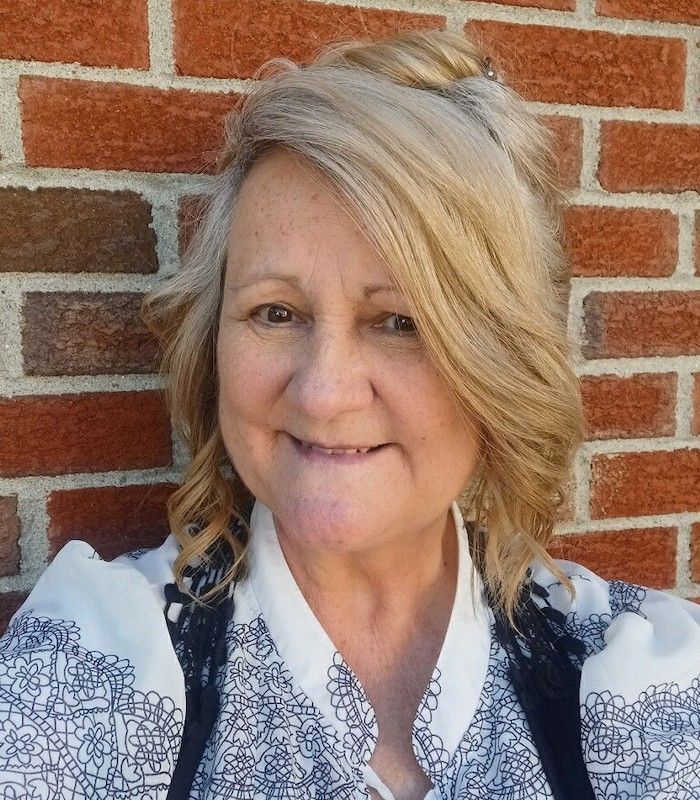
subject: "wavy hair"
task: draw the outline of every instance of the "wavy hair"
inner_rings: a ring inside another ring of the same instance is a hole
[[[144,299],[141,316],[163,346],[162,370],[174,428],[192,455],[181,485],[168,500],[169,523],[182,548],[173,568],[180,586],[186,565],[224,544],[234,554],[219,590],[246,572],[246,540],[231,529],[235,519],[250,533],[244,509],[254,498],[229,464],[218,426],[215,348],[228,236],[241,185],[252,163],[269,148],[287,148],[321,170],[379,254],[410,305],[421,339],[467,421],[476,419],[481,432],[479,466],[458,505],[470,523],[472,558],[488,593],[513,626],[531,560],[538,556],[575,596],[574,586],[547,551],[560,506],[569,498],[572,459],[585,435],[579,381],[573,369],[567,330],[568,272],[560,216],[565,194],[559,184],[551,134],[503,79],[486,73],[490,65],[477,41],[463,34],[438,30],[401,32],[379,42],[345,41],[328,45],[304,68],[284,58],[267,61],[227,118],[225,144],[180,271]]]

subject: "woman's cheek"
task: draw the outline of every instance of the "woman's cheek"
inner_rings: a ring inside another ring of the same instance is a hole
[[[221,338],[217,355],[220,405],[220,414],[238,414],[243,418],[256,418],[266,414],[284,382],[283,376],[287,360],[278,348],[272,347],[269,342],[261,342],[259,337],[243,331],[236,335],[229,335]]]

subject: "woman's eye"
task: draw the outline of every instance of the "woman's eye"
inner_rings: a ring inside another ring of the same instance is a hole
[[[253,316],[257,316],[261,312],[265,312],[263,315],[263,321],[267,324],[277,325],[277,323],[281,323],[290,322],[295,315],[292,311],[283,306],[275,304],[266,304],[260,306],[253,311]]]
[[[412,317],[399,314],[392,314],[385,319],[384,322],[390,321],[391,332],[398,334],[412,334],[417,333],[416,325]]]
[[[292,311],[284,306],[277,304],[264,304],[253,310],[252,316],[264,324],[276,327],[283,327],[287,323],[293,322],[297,315]],[[417,328],[412,317],[395,313],[386,317],[378,327],[382,328],[392,334],[399,335],[411,335],[417,333]]]

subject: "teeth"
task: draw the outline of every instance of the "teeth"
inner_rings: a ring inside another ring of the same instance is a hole
[[[311,445],[306,446],[312,449],[328,454],[341,454],[346,453],[350,454],[359,452],[364,453],[368,452],[372,448],[350,449],[327,449],[318,447]]]

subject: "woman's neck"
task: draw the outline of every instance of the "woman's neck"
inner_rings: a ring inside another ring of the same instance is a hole
[[[414,634],[423,627],[445,629],[452,606],[456,587],[458,563],[458,543],[452,511],[416,531],[405,533],[370,550],[340,553],[303,547],[294,537],[279,534],[280,545],[293,576],[310,607],[340,650],[340,644],[332,634],[335,630],[341,637],[350,630],[362,630],[371,635],[405,638],[405,634]]]

